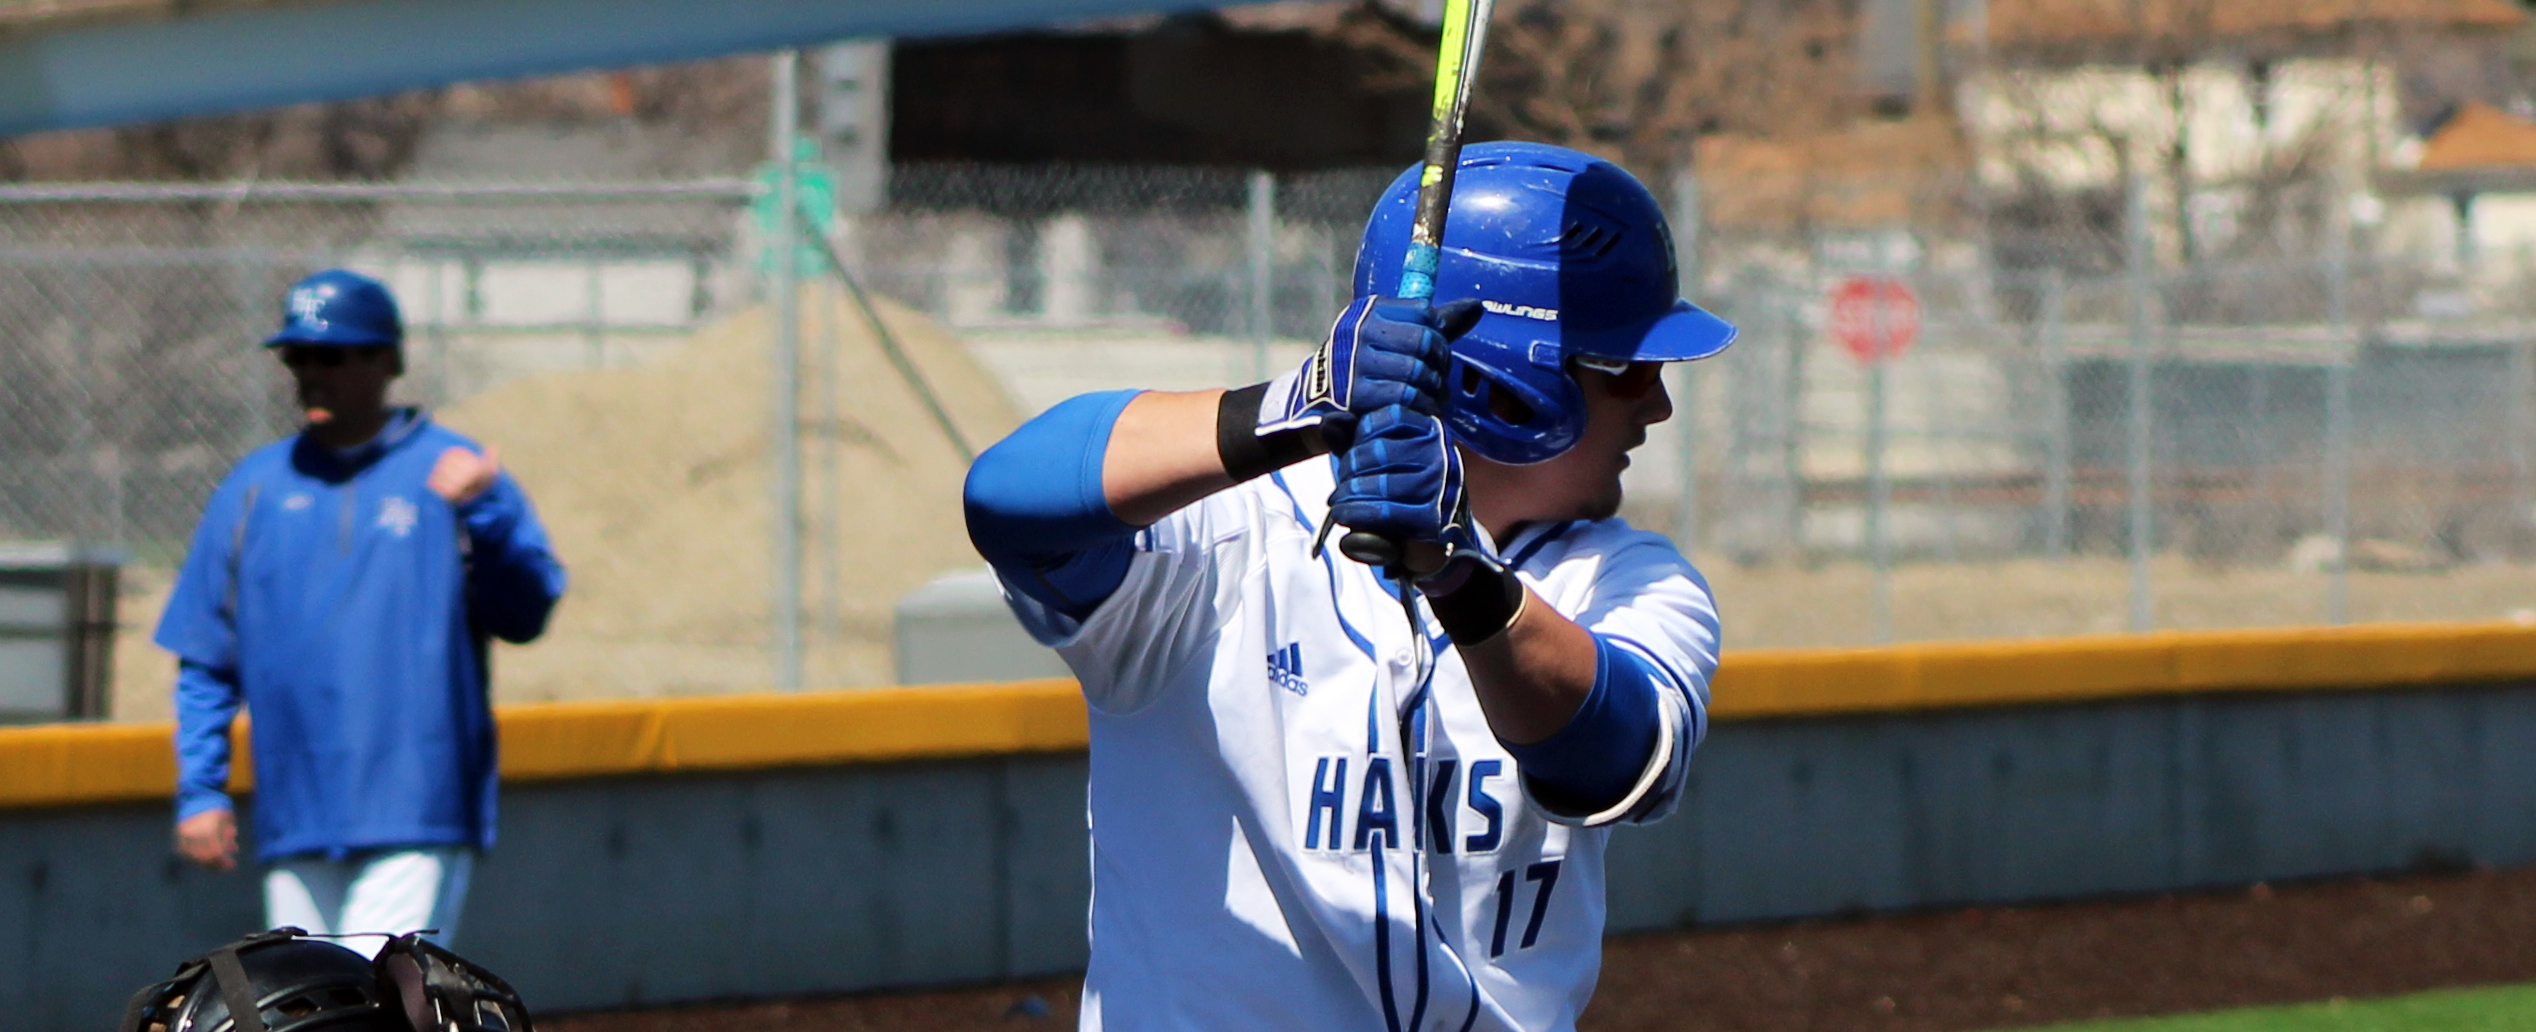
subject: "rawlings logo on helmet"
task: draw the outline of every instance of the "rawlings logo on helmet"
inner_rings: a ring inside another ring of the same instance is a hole
[[[1480,303],[1486,311],[1495,314],[1525,318],[1548,322],[1558,322],[1559,312],[1556,308],[1546,308],[1529,305],[1511,305],[1498,301],[1482,299]]]

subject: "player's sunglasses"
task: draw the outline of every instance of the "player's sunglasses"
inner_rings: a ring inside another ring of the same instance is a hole
[[[1604,392],[1620,400],[1635,400],[1645,397],[1660,381],[1662,363],[1647,361],[1632,361],[1576,354],[1570,358],[1576,368],[1602,374]]]

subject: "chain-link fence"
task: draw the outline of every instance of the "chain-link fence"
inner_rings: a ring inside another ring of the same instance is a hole
[[[796,365],[777,376],[765,180],[595,186],[20,186],[0,197],[0,537],[114,544],[133,552],[123,713],[150,713],[157,660],[139,644],[208,491],[244,452],[293,429],[288,376],[256,347],[292,279],[338,263],[383,276],[403,301],[410,332],[399,395],[500,446],[549,517],[578,581],[548,643],[504,656],[508,697],[761,689],[776,678],[778,595],[796,591],[810,687],[887,682],[890,603],[923,578],[975,562],[957,528],[956,487],[965,456],[1029,414],[1082,390],[1247,383],[1294,362],[1347,297],[1360,221],[1394,169],[1273,176],[1231,170],[901,166],[884,211],[811,221],[827,242],[801,251]],[[1744,327],[1733,351],[1675,373],[1676,420],[1656,429],[1630,472],[1629,516],[1691,543],[1722,597],[1733,647],[1785,646],[2381,619],[2536,618],[2529,552],[2536,392],[2523,290],[2390,254],[2332,218],[2262,255],[2185,258],[2142,200],[2087,198],[2052,219],[1947,182],[1917,187],[1881,223],[1860,213],[1759,221],[1684,183],[1669,187],[1697,296]],[[769,546],[782,498],[799,507],[801,586],[786,587]],[[785,390],[799,402],[796,465],[773,461]]]
[[[1255,379],[1257,369],[1292,362],[1346,294],[1354,226],[1388,172],[1265,179],[1238,171],[904,168],[896,172],[891,208],[854,218],[814,218],[790,292],[775,286],[768,179],[599,185],[58,184],[1,188],[0,541],[68,540],[128,551],[117,713],[163,714],[166,662],[145,641],[206,497],[242,455],[296,428],[289,375],[260,348],[289,283],[337,264],[382,277],[400,297],[408,332],[397,396],[498,447],[543,509],[576,583],[547,640],[503,655],[499,690],[509,698],[761,689],[799,668],[808,687],[888,683],[891,603],[928,577],[977,563],[957,525],[957,485],[967,457],[1022,416],[1072,393],[1130,381],[1194,387]],[[789,367],[776,376],[776,298],[800,301]],[[780,576],[783,534],[797,534],[798,578]],[[775,626],[788,609],[802,634],[789,649]],[[775,416],[788,394],[797,405],[790,435]]]
[[[278,323],[279,299],[289,283],[316,269],[345,264],[381,275],[400,295],[410,335],[403,397],[433,408],[529,371],[638,361],[648,339],[687,333],[746,289],[726,275],[736,205],[749,196],[741,183],[594,188],[261,186],[237,189],[100,184],[10,188],[0,192],[0,394],[0,538],[68,538],[129,546],[145,564],[169,561],[180,549],[210,489],[242,453],[296,427],[285,372],[255,346]]]
[[[2535,508],[2536,369],[2523,270],[2506,263],[2460,266],[2397,250],[2317,196],[2265,246],[2196,257],[2140,185],[2093,200],[2091,218],[2039,218],[1960,185],[1940,185],[1906,205],[1911,221],[1875,233],[1742,227],[1709,233],[1707,298],[1739,319],[1747,334],[1730,354],[1687,372],[1678,392],[1697,435],[1695,477],[1647,500],[1688,499],[1664,517],[1711,562],[1734,643],[1804,645],[2382,620],[2536,620]],[[1916,327],[1900,354],[1866,360],[1894,342],[1873,320]]]

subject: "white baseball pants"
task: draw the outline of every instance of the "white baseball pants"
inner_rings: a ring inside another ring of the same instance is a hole
[[[267,927],[297,926],[311,933],[353,936],[335,941],[366,955],[374,955],[392,936],[425,929],[439,929],[426,937],[445,946],[454,939],[476,852],[466,847],[427,847],[386,851],[339,860],[302,856],[277,862],[266,874],[264,887]]]

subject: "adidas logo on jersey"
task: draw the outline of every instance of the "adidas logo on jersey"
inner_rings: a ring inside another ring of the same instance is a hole
[[[1303,674],[1299,642],[1289,644],[1269,654],[1266,661],[1268,678],[1274,684],[1298,695],[1308,695],[1309,685]]]

